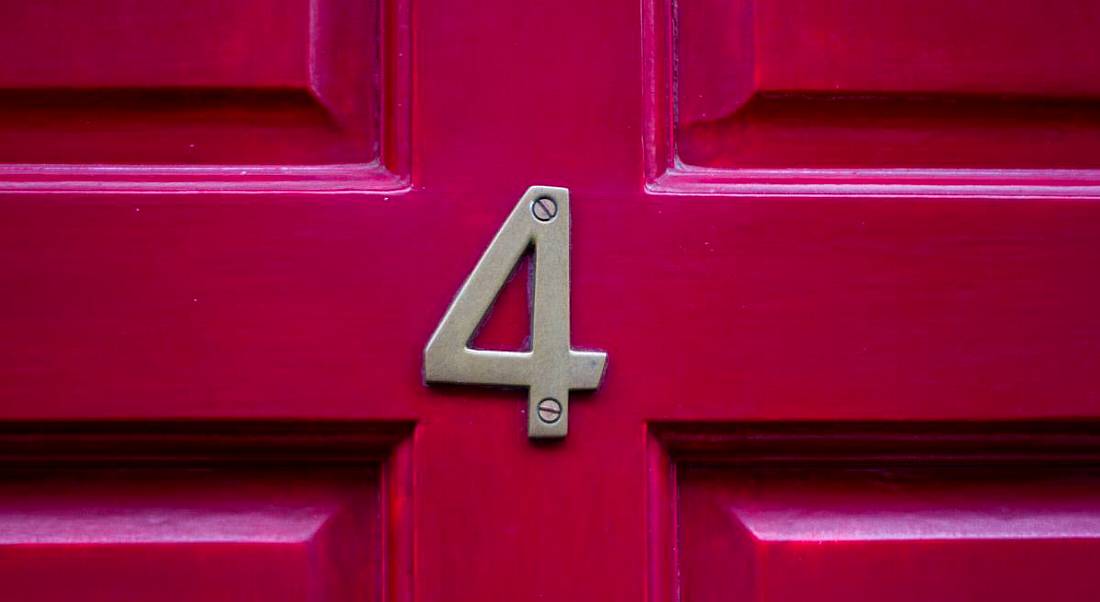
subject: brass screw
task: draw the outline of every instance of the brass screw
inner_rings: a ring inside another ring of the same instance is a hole
[[[561,419],[562,411],[562,405],[558,400],[549,397],[541,400],[537,405],[537,413],[540,420],[547,424],[553,424]]]
[[[558,208],[556,201],[549,197],[539,197],[532,202],[531,210],[533,215],[539,222],[548,222],[552,220],[557,216]]]

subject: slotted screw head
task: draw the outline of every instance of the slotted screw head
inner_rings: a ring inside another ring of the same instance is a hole
[[[560,420],[562,415],[562,405],[557,399],[547,397],[541,400],[537,405],[537,413],[540,420],[547,424],[553,424]]]
[[[556,217],[558,210],[558,206],[556,201],[549,197],[539,197],[532,202],[531,211],[536,220],[543,222],[548,222],[552,220]]]

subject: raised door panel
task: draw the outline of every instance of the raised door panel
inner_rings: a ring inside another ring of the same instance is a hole
[[[1073,601],[1090,598],[1093,587],[1087,578],[1100,547],[1100,475],[1095,468],[1079,471],[1026,468],[977,469],[952,465],[936,469],[874,465],[822,471],[815,468],[727,471],[686,466],[681,481],[682,584],[685,602],[748,600],[835,600],[873,598],[902,601],[1027,600]]]
[[[95,187],[184,179],[219,179],[223,188],[249,179],[284,180],[291,178],[341,180],[369,188],[400,187],[405,168],[405,119],[394,106],[405,107],[406,3],[383,0],[277,0],[146,3],[121,0],[93,3],[76,0],[48,0],[34,3],[10,3],[0,8],[0,47],[10,59],[0,66],[0,170],[9,186],[91,179]]]
[[[408,536],[401,509],[408,504],[409,467],[404,454],[408,425],[237,423],[227,424],[107,424],[81,425],[7,424],[0,431],[0,572],[5,598],[43,601],[236,600],[364,602],[408,599]]]
[[[853,0],[838,2],[767,0],[692,0],[675,4],[679,158],[687,165],[729,168],[1046,168],[1079,169],[1100,167],[1100,54],[1093,35],[1100,23],[1100,7],[1085,0],[1002,2],[991,1],[894,3]]]
[[[676,427],[659,440],[674,462],[667,499],[674,500],[669,519],[675,526],[673,569],[679,598],[687,602],[809,600],[879,599],[902,600],[1081,600],[1092,595],[1088,575],[1100,546],[1100,475],[1096,434],[1088,424],[825,424],[745,425],[705,429]]]

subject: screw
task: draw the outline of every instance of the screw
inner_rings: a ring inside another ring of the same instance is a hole
[[[539,222],[548,222],[552,220],[557,216],[558,208],[556,201],[549,197],[540,197],[532,202],[531,209],[533,215]]]
[[[560,420],[562,413],[562,405],[557,399],[547,397],[541,400],[537,405],[537,414],[541,421],[547,424],[553,424]]]

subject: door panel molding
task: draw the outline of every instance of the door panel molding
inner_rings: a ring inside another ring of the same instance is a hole
[[[745,196],[932,196],[1006,198],[1097,198],[1100,194],[1100,167],[1092,159],[1099,144],[1095,74],[1100,64],[1089,47],[1091,6],[1074,1],[1034,19],[1034,6],[978,3],[968,9],[982,15],[983,28],[966,27],[966,16],[937,14],[940,4],[913,15],[905,7],[879,12],[863,0],[849,0],[839,12],[820,2],[786,6],[783,2],[646,0],[643,4],[643,149],[647,190],[652,193]],[[1045,36],[1048,26],[1061,32]]]
[[[1014,563],[1042,551],[1061,559],[1040,569],[1052,574],[1071,568],[1100,541],[1100,497],[1095,494],[1100,477],[1100,429],[1095,421],[997,421],[989,422],[833,422],[723,423],[664,422],[648,424],[648,519],[650,602],[703,598],[720,585],[706,576],[745,569],[742,586],[764,599],[778,581],[768,581],[769,571],[789,571],[799,563],[783,569],[788,553],[812,554],[818,564],[842,571],[852,563],[864,566],[906,558],[917,564],[909,576],[919,581],[931,574],[923,564],[986,553],[990,566],[1013,574]],[[861,587],[894,587],[887,577],[860,581]],[[1080,582],[1064,578],[1065,596]],[[935,587],[922,581],[914,589]],[[959,583],[958,578],[946,577],[944,583]],[[710,534],[702,541],[699,528]],[[852,582],[838,578],[833,585]]]
[[[412,423],[405,421],[227,421],[3,422],[0,427],[0,522],[13,521],[0,548],[8,567],[26,578],[6,580],[10,588],[35,585],[34,574],[52,575],[77,561],[130,576],[118,582],[130,594],[145,591],[158,577],[175,580],[177,571],[193,575],[179,582],[178,595],[187,597],[188,587],[257,588],[274,596],[319,595],[334,599],[366,599],[400,602],[412,601]],[[46,595],[108,577],[77,574],[35,592]],[[276,571],[266,579],[245,583],[252,571]],[[366,533],[378,546],[354,540]]]
[[[8,7],[0,24],[4,50],[26,58],[0,68],[0,103],[4,134],[0,139],[0,174],[4,190],[125,191],[398,191],[410,185],[411,61],[411,11],[408,0],[336,0],[224,3],[203,1],[150,8],[123,2],[92,5],[76,0],[59,0],[49,3]]]

